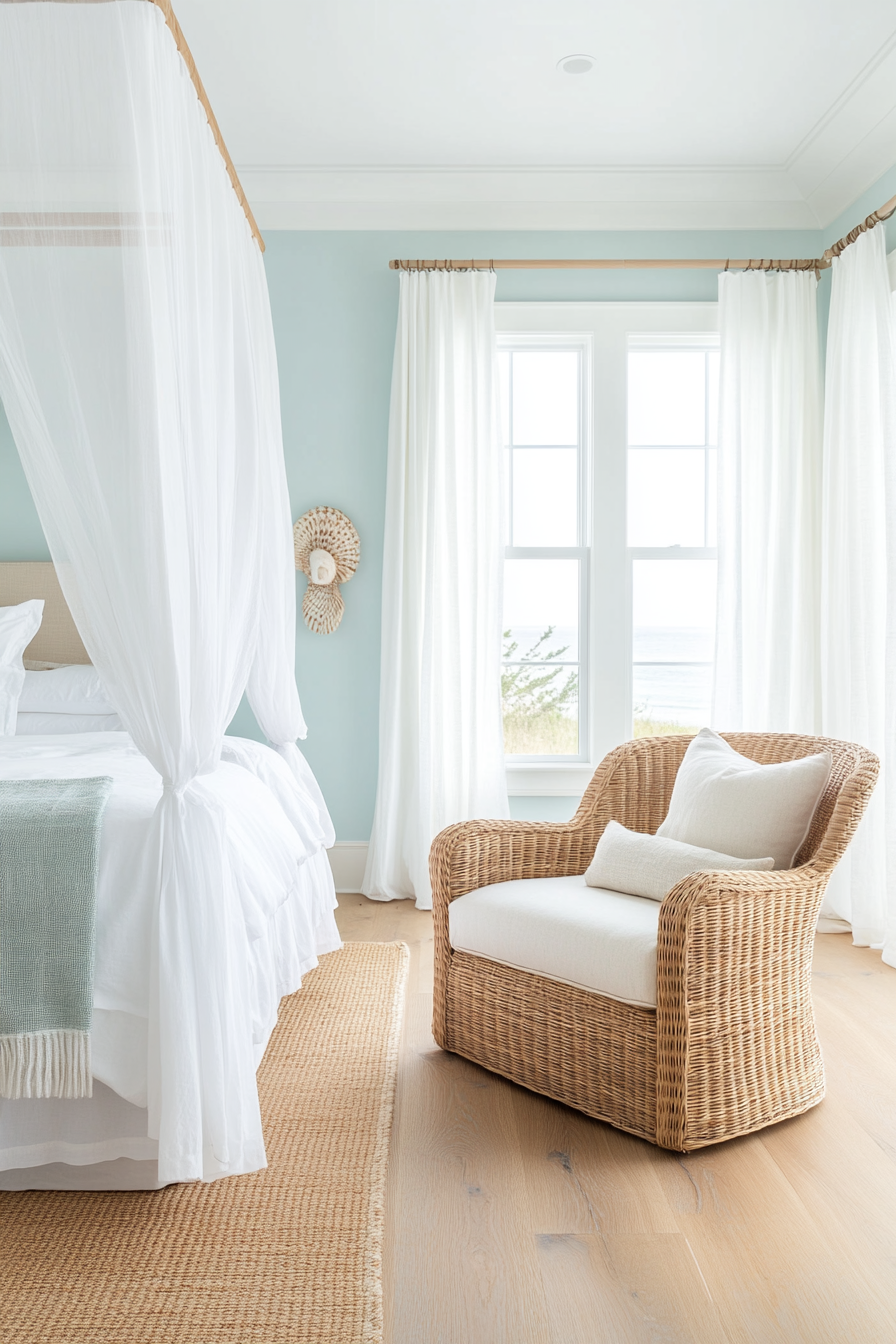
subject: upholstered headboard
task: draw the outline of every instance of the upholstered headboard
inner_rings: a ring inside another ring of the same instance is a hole
[[[42,622],[37,634],[25,651],[26,660],[65,663],[89,663],[90,661],[62,592],[52,562],[0,562],[0,606],[14,605],[32,598],[43,598],[45,602]]]

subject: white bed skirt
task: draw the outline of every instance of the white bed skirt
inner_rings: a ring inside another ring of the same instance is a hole
[[[86,1190],[158,1190],[156,1141],[147,1136],[147,1109],[134,1101],[145,1101],[146,1057],[145,1021],[127,1013],[95,1013],[94,1087],[91,1099],[0,1100],[0,1190],[51,1189]],[[252,1027],[259,1063],[276,1022],[279,998],[300,988],[303,975],[317,964],[318,956],[342,946],[333,914],[336,903],[332,874],[326,852],[322,849],[300,866],[296,888],[271,917],[267,934],[249,945],[254,974],[256,1017]],[[130,1051],[128,1100],[101,1081],[107,1058],[120,1078],[122,1052],[125,1047]]]
[[[44,1190],[51,1191],[151,1191],[164,1188],[158,1180],[158,1165],[156,1160],[120,1159],[83,1166],[77,1166],[59,1162],[29,1168],[13,1169],[0,1173],[0,1190],[9,1191]]]

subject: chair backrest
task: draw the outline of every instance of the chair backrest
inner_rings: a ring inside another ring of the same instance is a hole
[[[858,745],[834,739],[792,734],[740,732],[721,734],[737,752],[761,764],[793,760],[828,750],[833,758],[831,776],[817,808],[808,835],[796,857],[795,867],[812,862],[819,869],[830,871],[843,854],[854,833],[877,779],[879,763],[875,754]],[[590,813],[589,794],[597,804],[601,791],[607,784],[616,797],[608,813],[632,829],[654,832],[666,816],[676,775],[692,735],[637,738],[610,752],[583,798],[577,817]]]

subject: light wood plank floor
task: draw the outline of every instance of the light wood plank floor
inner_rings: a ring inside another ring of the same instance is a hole
[[[346,940],[405,940],[411,948],[411,971],[387,1189],[387,1228],[384,1273],[386,1344],[819,1344],[896,1344],[896,971],[883,965],[878,952],[853,947],[846,936],[819,936],[816,941],[814,994],[828,1077],[828,1097],[814,1111],[754,1136],[685,1156],[670,1154],[532,1094],[436,1047],[431,1036],[432,918],[406,902],[379,904],[358,896],[341,896],[338,919]]]

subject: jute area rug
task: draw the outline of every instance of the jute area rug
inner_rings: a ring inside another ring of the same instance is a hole
[[[269,1165],[263,1172],[211,1183],[174,1186],[158,1192],[0,1192],[0,1340],[17,1344],[224,1344],[379,1344],[382,1338],[381,1263],[384,1189],[408,951],[404,944],[353,943],[325,957],[297,994],[286,1000],[258,1075]]]

